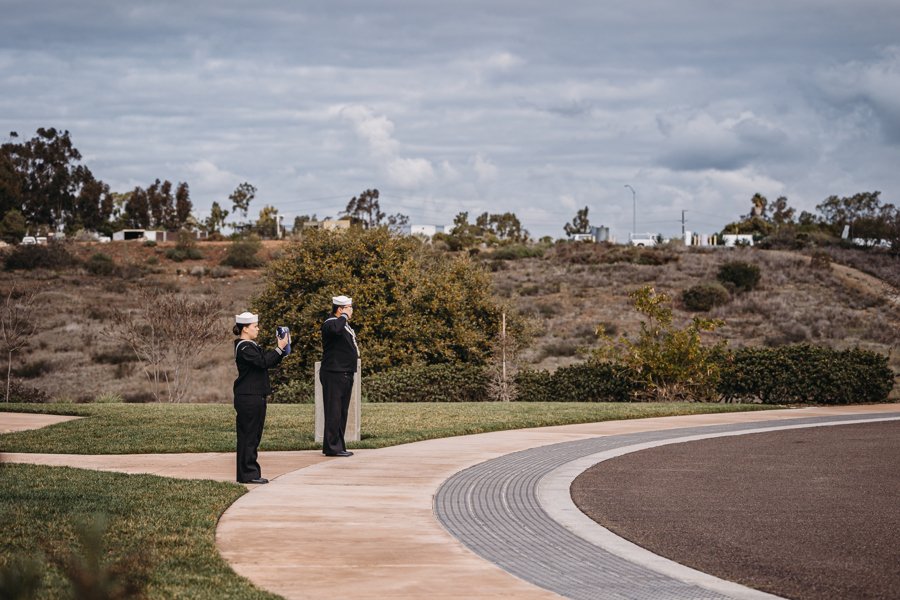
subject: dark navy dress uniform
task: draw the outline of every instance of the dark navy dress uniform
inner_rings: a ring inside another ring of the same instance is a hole
[[[277,366],[285,355],[280,348],[266,351],[252,340],[235,340],[235,359],[238,372],[238,376],[234,383],[234,405],[236,412],[237,450],[237,481],[242,483],[261,478],[261,470],[257,458],[266,415],[266,397],[272,392],[269,380],[268,369]]]
[[[323,324],[321,328],[323,352],[319,375],[323,390],[324,425],[323,454],[334,455],[346,451],[344,436],[348,415],[350,401],[359,353],[354,330],[350,327],[346,316],[330,317]]]

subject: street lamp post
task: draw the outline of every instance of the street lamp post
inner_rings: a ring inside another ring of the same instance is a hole
[[[632,234],[636,234],[636,193],[633,187],[626,183],[624,187],[630,189],[632,193],[633,199],[633,225]]]

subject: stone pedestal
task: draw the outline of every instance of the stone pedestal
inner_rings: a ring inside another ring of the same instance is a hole
[[[361,437],[361,361],[358,360],[351,397],[346,428],[344,438],[346,442],[360,441]],[[317,361],[315,365],[314,381],[315,385],[315,441],[320,444],[324,438],[324,408],[322,387],[319,376],[321,363]]]

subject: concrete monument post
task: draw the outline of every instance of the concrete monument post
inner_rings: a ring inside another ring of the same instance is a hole
[[[361,360],[358,359],[356,372],[351,396],[346,429],[344,438],[346,442],[360,441],[361,437]],[[315,365],[314,379],[315,387],[315,441],[320,444],[324,438],[324,407],[322,386],[319,377],[321,362],[317,361]]]

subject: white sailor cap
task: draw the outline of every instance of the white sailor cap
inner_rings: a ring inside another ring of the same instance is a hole
[[[332,297],[332,304],[336,306],[352,306],[352,298],[343,295],[339,295],[341,296]]]
[[[235,315],[235,320],[236,324],[249,324],[258,323],[258,315],[248,312],[244,312],[238,315]]]

